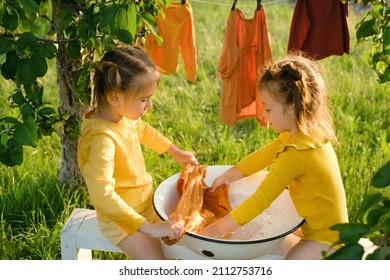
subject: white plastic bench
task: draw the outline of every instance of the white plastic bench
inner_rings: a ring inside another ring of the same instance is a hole
[[[60,234],[61,240],[61,255],[63,260],[92,260],[92,250],[122,253],[119,249],[110,242],[100,231],[94,210],[79,208],[74,209],[64,226]],[[171,246],[168,246],[162,243],[164,253],[167,258],[176,259],[199,260],[207,258],[192,251],[179,242]],[[285,243],[288,241],[283,241],[279,247],[269,254],[258,258],[258,259],[279,260],[284,258],[291,244]],[[365,248],[365,254],[363,258],[375,249],[375,247],[371,241],[367,239],[362,239],[358,242]]]
[[[118,248],[108,241],[104,235],[100,232],[95,211],[87,209],[76,208],[66,222],[61,232],[61,251],[62,259],[65,260],[92,259],[92,250],[97,250],[111,252],[121,252]]]
[[[92,250],[123,253],[119,249],[110,242],[100,231],[96,217],[96,212],[93,210],[79,208],[74,209],[64,226],[60,234],[61,240],[61,255],[63,260],[92,260]],[[174,245],[168,246],[162,243],[164,253],[167,258],[178,259],[206,259],[180,244],[180,242]]]

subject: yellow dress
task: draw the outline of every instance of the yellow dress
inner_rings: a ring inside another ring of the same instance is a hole
[[[158,217],[154,212],[152,204],[153,189],[151,176],[146,170],[141,147],[141,143],[160,154],[165,152],[171,144],[169,140],[148,124],[140,119],[135,121],[124,118],[119,123],[113,123],[98,119],[90,118],[94,111],[90,111],[84,116],[81,129],[81,135],[78,145],[78,161],[82,176],[85,180],[89,193],[90,203],[94,206],[102,232],[116,245],[126,236],[134,233],[146,219],[152,220]]]
[[[279,195],[287,186],[293,202],[298,214],[306,220],[302,230],[304,240],[314,240],[329,245],[338,240],[338,232],[330,230],[329,227],[337,223],[348,223],[348,217],[345,194],[338,163],[333,147],[329,141],[321,141],[300,132],[290,138],[289,133],[283,133],[271,144],[249,155],[237,164],[240,171],[244,176],[248,176],[270,165],[270,172],[259,186],[253,195],[244,201],[236,208],[232,210],[231,215],[234,221],[241,225],[248,222],[263,212]]]

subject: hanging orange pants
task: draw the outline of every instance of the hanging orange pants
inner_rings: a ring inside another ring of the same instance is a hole
[[[163,40],[162,46],[159,46],[153,34],[146,36],[145,45],[144,47],[149,56],[156,65],[159,71],[164,74],[170,74],[176,72],[178,68],[178,57],[180,51],[183,60],[186,79],[190,81],[196,81],[196,72],[197,68],[195,38],[195,31],[192,13],[192,8],[188,1],[184,4],[178,3],[171,3],[169,7],[164,10],[164,13],[160,13],[157,18],[158,34]]]

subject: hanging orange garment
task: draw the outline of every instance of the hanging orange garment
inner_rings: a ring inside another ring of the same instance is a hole
[[[230,11],[226,25],[224,41],[218,64],[218,70],[222,79],[221,109],[220,116],[221,121],[229,125],[235,125],[238,120],[246,118],[257,118],[262,126],[266,126],[266,120],[263,116],[263,107],[258,94],[256,84],[258,79],[263,73],[265,68],[272,60],[268,29],[266,19],[264,8],[261,4],[255,11],[253,18],[247,19],[240,9],[235,8]]]
[[[349,52],[350,45],[350,40],[347,20],[348,14],[348,3],[343,4],[340,0],[309,0],[298,0],[295,6],[290,31],[288,46],[288,52],[295,52],[299,51],[304,53],[313,59],[318,60],[333,55],[342,55]]]
[[[231,210],[227,187],[220,187],[212,193],[203,181],[206,175],[206,166],[198,166],[188,165],[182,170],[176,186],[179,196],[179,200],[175,210],[169,217],[169,219],[181,222],[184,226],[184,232],[192,232],[196,233],[217,219],[222,217],[229,213]],[[170,240],[166,238],[161,239],[168,245],[173,245],[180,240]]]
[[[167,74],[175,73],[178,69],[178,62],[179,52],[181,52],[186,78],[187,80],[195,82],[196,80],[197,63],[195,37],[195,30],[192,13],[192,8],[189,2],[187,0],[185,4],[177,3],[171,3],[170,6],[165,9],[163,13],[159,13],[157,20],[158,34],[163,40],[163,44],[159,46],[153,34],[147,35],[145,38],[145,43],[144,48],[153,62],[155,63],[160,73]]]

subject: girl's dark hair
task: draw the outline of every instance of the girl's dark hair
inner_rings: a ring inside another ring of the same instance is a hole
[[[278,61],[265,70],[258,83],[259,92],[265,90],[281,103],[285,105],[293,105],[294,111],[294,115],[299,130],[306,134],[320,137],[324,137],[334,142],[337,142],[333,127],[331,116],[326,100],[326,93],[324,81],[315,63],[310,59],[300,55],[290,55]]]
[[[143,49],[127,45],[119,45],[106,52],[102,59],[97,64],[95,68],[93,93],[95,106],[103,108],[107,105],[107,94],[114,91],[130,94],[134,96],[152,86],[156,87],[159,81],[159,75],[155,65],[149,58]]]

